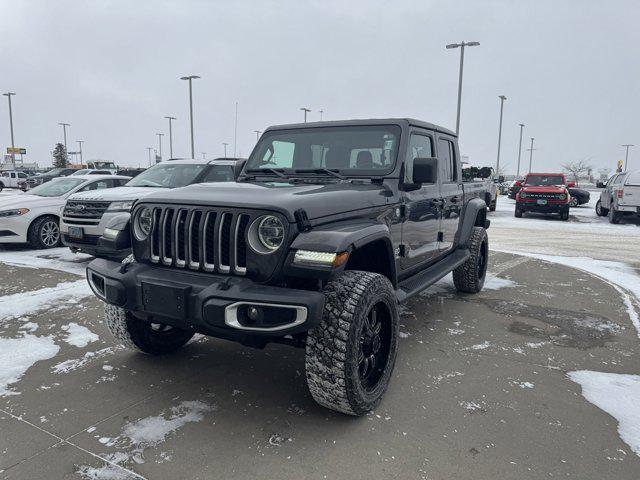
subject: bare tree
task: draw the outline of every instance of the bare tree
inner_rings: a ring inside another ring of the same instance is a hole
[[[568,162],[560,165],[564,171],[570,174],[574,177],[574,181],[577,183],[580,176],[589,173],[593,168],[587,159],[581,159]]]

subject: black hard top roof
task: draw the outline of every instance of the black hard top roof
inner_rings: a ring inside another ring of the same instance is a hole
[[[408,118],[391,118],[387,119],[358,119],[348,120],[326,121],[288,124],[271,126],[266,129],[266,131],[296,129],[310,128],[344,126],[375,125],[385,125],[394,124],[406,127],[410,126],[414,126],[435,131],[453,136],[457,136],[453,131],[437,125],[419,120]]]

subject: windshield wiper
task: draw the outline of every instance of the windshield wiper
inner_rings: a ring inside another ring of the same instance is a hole
[[[295,168],[294,173],[324,173],[333,176],[342,180],[344,180],[346,177],[335,171],[329,169],[323,168],[313,168],[311,169],[296,169]]]
[[[276,175],[281,178],[288,179],[288,176],[276,169],[272,168],[257,168],[255,169],[248,169],[247,168],[246,173],[254,174],[254,176],[257,174],[263,174],[264,172],[268,172]]]

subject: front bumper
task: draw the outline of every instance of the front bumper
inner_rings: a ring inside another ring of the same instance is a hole
[[[518,201],[516,204],[517,208],[524,212],[552,213],[559,213],[569,208],[569,203],[549,203],[542,205],[539,204],[535,201],[530,202],[526,202]]]
[[[249,278],[184,271],[137,263],[128,264],[125,269],[121,263],[96,258],[87,266],[87,278],[94,293],[104,301],[133,312],[137,318],[194,330],[207,335],[236,340],[246,337],[277,337],[302,332],[314,327],[321,319],[324,306],[324,295],[320,292],[269,286],[256,283]],[[282,309],[294,315],[289,322],[269,328],[263,327],[259,328],[248,326],[238,318],[239,307],[251,305]]]
[[[84,253],[99,257],[118,258],[124,258],[131,253],[130,249],[120,250],[113,249],[106,245],[101,245],[99,242],[100,237],[104,234],[104,230],[112,219],[123,214],[123,212],[113,211],[106,211],[99,220],[92,220],[80,221],[63,217],[60,223],[60,228],[63,244]],[[69,236],[69,227],[80,227],[83,231],[83,235],[81,239],[75,238]]]
[[[5,217],[0,220],[0,243],[24,243],[28,242],[28,229],[31,222],[31,211],[27,215],[10,217]]]

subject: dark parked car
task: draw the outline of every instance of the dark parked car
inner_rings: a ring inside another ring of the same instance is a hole
[[[32,188],[36,186],[47,182],[54,178],[68,176],[74,173],[77,169],[67,168],[55,168],[42,174],[33,176],[28,178],[26,182],[28,188]]]
[[[132,243],[133,255],[121,263],[97,258],[87,268],[88,281],[95,294],[106,303],[106,325],[121,343],[151,354],[168,354],[184,346],[196,332],[260,348],[272,341],[305,348],[306,381],[313,398],[321,405],[350,415],[362,415],[376,407],[389,385],[399,344],[399,304],[453,271],[453,281],[459,292],[475,293],[483,289],[488,259],[486,190],[462,181],[456,133],[429,123],[408,119],[391,119],[310,123],[271,127],[261,136],[236,183],[198,184],[144,196],[134,206],[130,220],[109,227],[113,239]]]
[[[590,193],[586,190],[575,187],[568,188],[571,197],[569,203],[570,207],[574,207],[588,203],[590,199]]]

